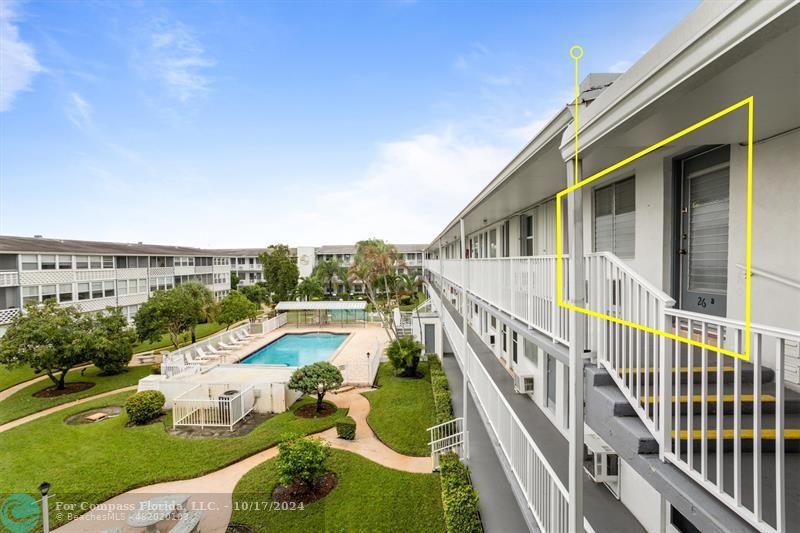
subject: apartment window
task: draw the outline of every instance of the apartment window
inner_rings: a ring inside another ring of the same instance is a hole
[[[98,299],[103,297],[103,282],[91,282],[91,295],[92,299]]]
[[[78,255],[80,256],[75,256],[75,268],[78,269],[88,269],[89,267],[89,260],[88,256],[84,256]]]
[[[506,324],[502,324],[502,350],[503,352],[507,352],[507,328]]]
[[[62,270],[67,270],[72,269],[72,255],[58,255],[58,268]]]
[[[489,257],[497,257],[497,229],[492,229],[489,233]]]
[[[111,256],[104,256],[102,259],[102,268],[107,269],[113,269],[114,267],[114,258]]]
[[[56,255],[41,255],[41,270],[56,270]]]
[[[90,287],[89,283],[77,283],[78,301],[84,300],[88,300],[90,297]]]
[[[111,297],[115,295],[114,286],[114,281],[107,281],[103,282],[103,289],[104,297]]]
[[[58,291],[59,295],[59,302],[71,302],[73,299],[73,293],[72,284],[68,283],[59,285]]]
[[[117,293],[119,296],[123,296],[128,294],[128,281],[124,280],[121,280],[117,281]]]
[[[491,328],[496,330],[497,327],[496,322],[496,317],[492,316],[491,316],[490,320],[491,326]]]
[[[22,287],[22,301],[23,305],[30,303],[38,303],[39,299],[39,294],[37,286],[31,286],[29,287]]]
[[[524,356],[532,362],[534,366],[538,367],[538,350],[536,346],[530,341],[526,339],[524,342]]]
[[[144,279],[139,279],[137,292],[142,293],[147,293],[148,290],[147,285],[147,280],[143,278]]]
[[[124,256],[117,256],[116,259],[116,265],[118,269],[123,269],[128,268],[128,257]]]
[[[101,258],[100,256],[90,256],[89,259],[90,268],[93,269],[99,269],[102,267],[102,263]]]
[[[37,255],[21,255],[21,264],[22,270],[38,270],[38,259]]]
[[[56,285],[43,285],[41,288],[41,301],[52,300],[56,300]]]
[[[556,385],[557,379],[556,381],[557,369],[556,371],[557,361],[551,355],[547,354],[547,364],[546,368],[547,386],[547,405],[551,410],[555,410],[557,396]]]
[[[517,363],[518,359],[517,360],[518,354],[518,335],[516,331],[512,331],[512,359],[514,363]]]
[[[635,184],[634,177],[594,190],[594,251],[609,251],[622,258],[633,258],[635,254]]]

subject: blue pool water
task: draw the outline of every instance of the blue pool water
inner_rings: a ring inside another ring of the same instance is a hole
[[[240,364],[273,364],[297,367],[328,359],[346,339],[347,334],[322,333],[309,333],[305,334],[286,334],[241,360]]]

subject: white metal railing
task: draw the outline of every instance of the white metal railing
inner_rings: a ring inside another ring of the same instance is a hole
[[[373,352],[366,354],[365,360],[348,361],[338,367],[342,373],[343,377],[343,383],[350,385],[358,385],[371,386],[375,381],[383,354],[385,345],[386,344],[376,337]]]
[[[439,469],[439,463],[441,455],[452,452],[457,454],[460,458],[465,456],[467,442],[464,430],[462,417],[458,417],[443,423],[428,428],[429,434],[429,444],[431,448],[431,455],[434,472]]]
[[[255,405],[255,394],[252,386],[248,386],[241,390],[236,390],[234,394],[219,394],[213,397],[215,388],[222,390],[222,388],[207,384],[200,384],[174,399],[173,404],[173,427],[184,426],[215,427],[228,427],[231,431],[234,426],[253,410]]]
[[[10,323],[14,318],[20,314],[21,310],[18,308],[10,308],[6,309],[0,309],[0,324]]]
[[[446,324],[456,324],[445,307],[440,307],[439,312],[445,320],[445,328],[452,348],[461,367],[462,371],[466,373],[475,393],[476,404],[482,410],[489,425],[489,429],[494,435],[513,474],[514,479],[537,523],[543,532],[559,532],[566,531],[568,524],[568,492],[524,426],[506,400],[470,346],[468,344],[466,353],[461,353],[464,345],[462,331]]]
[[[19,277],[17,272],[0,272],[0,287],[8,287],[15,286],[19,285]]]
[[[769,271],[753,267],[750,272],[754,276],[758,276],[766,278],[792,288],[800,289],[800,281],[799,281],[782,276]],[[746,271],[746,267],[740,263],[735,266],[744,274]]]
[[[760,531],[785,532],[785,428],[784,383],[800,383],[800,333],[752,324],[750,363],[710,349],[673,340],[625,323],[632,323],[738,353],[744,351],[744,325],[740,322],[672,309],[675,301],[609,252],[585,255],[586,308],[612,318],[584,317],[587,327],[586,347],[596,353],[598,364],[606,368],[641,420],[658,441],[662,458],[675,464]],[[556,262],[553,256],[467,260],[467,295],[480,299],[567,346],[569,338],[567,310],[555,304]],[[461,260],[429,260],[425,266],[436,274],[444,294],[460,311]],[[459,344],[460,329],[449,313],[441,313],[443,324],[462,369],[466,366]],[[733,417],[731,427],[724,426],[725,395],[714,386],[720,380],[733,382],[733,406],[727,406]],[[774,463],[775,486],[766,487],[761,476],[765,452]],[[743,483],[742,460],[752,456],[754,481]],[[762,395],[762,377],[774,372],[772,397]],[[563,298],[568,298],[569,257],[564,257]],[[764,426],[763,405],[775,410],[771,427]],[[743,377],[752,379],[753,394],[741,395]],[[734,480],[731,494],[722,489],[725,478]],[[433,304],[443,310],[437,291],[431,291]],[[470,380],[477,384],[482,374],[469,372]],[[775,501],[775,509],[764,510],[764,501]],[[732,464],[722,460],[725,453],[732,453]],[[699,367],[699,383],[693,375]]]
[[[715,495],[761,532],[789,531],[786,519],[785,455],[786,447],[785,383],[787,360],[797,357],[800,332],[751,324],[750,362],[715,350],[670,340],[666,351],[666,369],[687,369],[685,381],[683,371],[675,371],[662,393],[662,402],[670,402],[673,426],[662,442],[666,458]],[[744,322],[668,308],[666,312],[668,330],[681,337],[737,353],[745,352],[745,327]],[[691,371],[699,367],[699,383],[695,382],[697,372]],[[766,470],[774,472],[774,477],[764,475]],[[766,509],[768,500],[775,507]],[[774,479],[771,487],[764,482]],[[743,386],[753,390],[743,392]],[[726,392],[725,386],[734,390]]]

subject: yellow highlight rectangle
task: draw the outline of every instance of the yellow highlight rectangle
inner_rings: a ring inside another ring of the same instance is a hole
[[[752,242],[752,170],[753,148],[753,115],[754,97],[750,96],[718,112],[711,115],[688,127],[568,187],[556,195],[556,214],[557,296],[558,306],[577,312],[623,325],[678,341],[749,361],[751,340],[751,268]],[[745,353],[739,353],[689,338],[685,338],[677,335],[577,306],[563,300],[563,279],[561,201],[564,196],[684,136],[700,128],[745,106],[748,111],[747,156],[747,203],[746,228],[745,289]],[[576,62],[575,105],[575,177],[578,177],[578,105],[577,60]]]

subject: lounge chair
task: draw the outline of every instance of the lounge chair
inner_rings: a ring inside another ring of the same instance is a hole
[[[208,344],[206,347],[210,353],[211,354],[217,356],[226,355],[227,350],[223,348],[224,349],[219,349],[213,346],[212,344]]]

